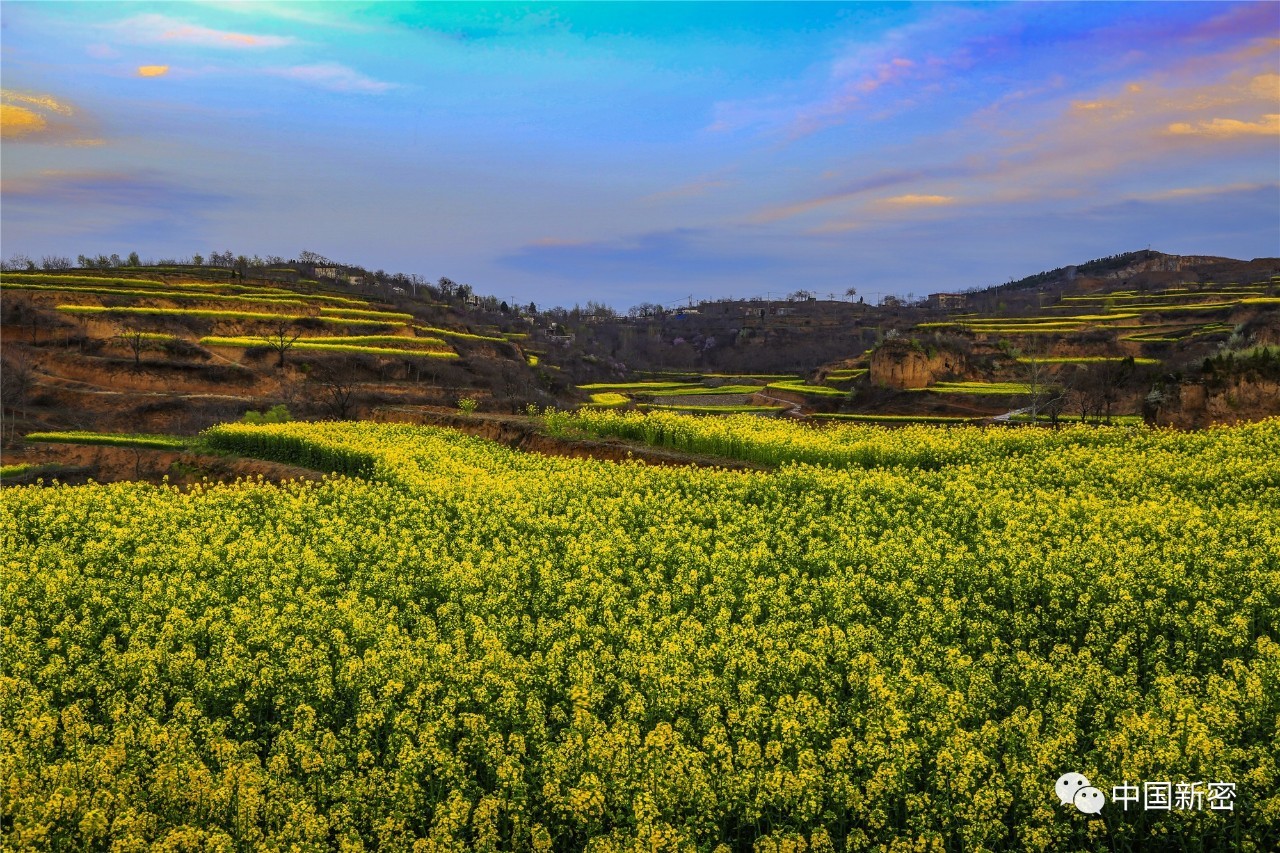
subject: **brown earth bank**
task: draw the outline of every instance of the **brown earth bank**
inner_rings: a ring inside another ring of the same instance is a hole
[[[54,466],[4,479],[4,486],[31,484],[37,482],[77,485],[89,482],[108,483],[132,481],[160,483],[186,488],[201,482],[233,482],[239,479],[262,479],[273,483],[291,480],[320,480],[324,474],[310,469],[257,459],[154,449],[65,444],[30,444],[5,450],[4,465],[24,464],[35,466]]]
[[[1199,429],[1218,424],[1232,424],[1260,420],[1267,417],[1280,415],[1280,382],[1234,377],[1212,384],[1201,381],[1182,382],[1165,389],[1163,399],[1155,409],[1154,422],[1157,426],[1170,426],[1181,429]]]
[[[929,353],[917,348],[907,341],[889,341],[876,349],[871,358],[869,376],[872,384],[898,389],[910,389],[926,387],[942,377],[964,375],[968,368],[963,354],[943,350]]]

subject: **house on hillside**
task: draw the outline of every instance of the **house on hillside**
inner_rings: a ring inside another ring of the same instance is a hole
[[[318,266],[314,268],[314,277],[318,279],[324,279],[337,280],[339,272],[338,267],[322,267]]]
[[[929,307],[944,310],[963,309],[967,303],[967,295],[960,293],[936,293],[928,295],[927,300]]]

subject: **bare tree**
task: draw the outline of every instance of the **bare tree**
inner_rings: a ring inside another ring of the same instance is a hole
[[[115,337],[123,342],[133,352],[135,369],[140,368],[140,354],[143,349],[147,347],[150,342],[150,337],[147,333],[137,330],[126,330],[117,334]]]
[[[16,429],[16,413],[18,409],[24,409],[35,380],[34,371],[29,360],[25,354],[20,353],[15,358],[5,358],[0,366],[0,436],[6,419],[11,422],[11,435]]]
[[[285,364],[285,355],[295,344],[302,334],[302,330],[292,331],[290,321],[281,320],[272,332],[262,338],[264,345],[278,354],[277,368],[283,368]]]
[[[1053,388],[1049,381],[1049,368],[1045,361],[1044,348],[1037,340],[1028,350],[1021,352],[1013,349],[1012,354],[1019,362],[1023,381],[1027,388],[1028,407],[1031,411],[1031,418],[1034,423]]]
[[[355,385],[351,380],[335,373],[331,373],[320,380],[322,397],[322,402],[334,418],[340,420],[346,420],[354,404]]]

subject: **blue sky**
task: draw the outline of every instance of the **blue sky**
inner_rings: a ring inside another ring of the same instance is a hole
[[[1138,248],[1250,258],[1280,255],[1280,5],[1272,3],[719,4],[115,3],[3,3],[0,231],[5,255],[129,253],[160,259],[217,251],[290,257],[305,249],[364,266],[469,282],[480,292],[549,305],[603,301],[622,309],[637,303],[793,291],[917,294],[986,285],[1061,265]]]

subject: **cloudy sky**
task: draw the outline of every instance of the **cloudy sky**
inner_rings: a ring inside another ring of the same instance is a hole
[[[3,1],[0,230],[5,255],[128,253],[157,258],[223,251],[292,257],[305,248],[349,263],[469,282],[480,292],[564,306],[592,299],[614,304],[792,291],[918,294],[992,284],[1053,267],[1140,248],[1249,258],[1280,255],[1280,3],[779,4],[29,3]]]

